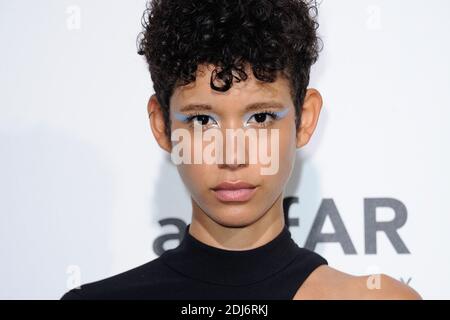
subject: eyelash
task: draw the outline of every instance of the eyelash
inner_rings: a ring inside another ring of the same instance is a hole
[[[267,122],[264,122],[260,123],[256,122],[256,124],[258,127],[265,128],[269,125],[278,120],[280,117],[278,114],[278,113],[270,111],[264,111],[253,114],[249,119],[250,119],[258,115],[267,115],[271,117],[271,120]]]
[[[183,122],[190,124],[193,128],[193,120],[198,117],[203,116],[207,117],[211,119],[213,119],[214,118],[206,114],[196,113],[195,114],[189,115],[187,117],[185,121]],[[204,127],[207,125],[201,125]]]
[[[249,119],[250,119],[258,115],[260,115],[264,114],[269,116],[272,118],[269,122],[255,123],[260,127],[264,128],[266,127],[274,121],[278,120],[280,117],[276,112],[268,111],[264,111],[253,114]],[[187,118],[183,121],[193,126],[193,120],[198,117],[202,116],[207,117],[214,120],[215,121],[212,117],[206,114],[196,113],[195,114],[187,115]],[[204,127],[208,125],[203,125]]]

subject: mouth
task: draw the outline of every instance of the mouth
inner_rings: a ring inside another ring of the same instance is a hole
[[[219,201],[226,202],[245,202],[251,199],[256,192],[257,186],[244,182],[240,181],[234,182],[229,182],[227,181],[222,183],[211,189],[214,193],[216,197]]]

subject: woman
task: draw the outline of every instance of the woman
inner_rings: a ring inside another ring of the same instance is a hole
[[[316,89],[308,89],[311,65],[316,62],[320,48],[315,17],[316,7],[313,2],[294,0],[154,0],[143,14],[144,28],[139,45],[139,53],[147,59],[155,91],[148,103],[151,130],[160,147],[171,155],[185,185],[191,194],[192,218],[179,247],[167,251],[156,259],[136,268],[103,280],[84,285],[65,294],[64,299],[420,299],[418,293],[408,286],[386,275],[353,276],[330,267],[324,257],[294,243],[284,218],[282,202],[284,189],[293,169],[296,150],[306,145],[315,131],[322,105],[322,97]],[[231,143],[240,133],[245,135],[240,144]],[[378,284],[375,289],[370,285],[374,280]]]

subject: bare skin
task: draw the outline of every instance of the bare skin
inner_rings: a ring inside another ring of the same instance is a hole
[[[177,166],[180,175],[191,195],[192,219],[189,232],[195,237],[208,245],[230,250],[248,250],[261,246],[275,238],[285,225],[282,202],[284,188],[291,174],[294,164],[296,150],[301,148],[309,142],[316,128],[323,102],[320,93],[314,89],[308,89],[304,101],[300,128],[295,128],[295,110],[290,92],[289,81],[280,75],[274,83],[262,83],[255,78],[247,68],[248,80],[236,83],[226,92],[218,92],[210,89],[210,77],[214,66],[200,66],[196,81],[189,85],[175,89],[170,101],[171,131],[179,128],[194,130],[189,125],[174,118],[174,112],[181,112],[184,106],[191,104],[209,104],[212,110],[198,113],[211,115],[220,119],[220,129],[206,126],[204,130],[223,130],[227,128],[241,128],[246,107],[257,102],[275,102],[289,108],[290,112],[280,120],[268,122],[266,128],[279,130],[278,150],[280,162],[279,169],[275,175],[261,176],[259,164],[239,163],[211,164],[182,164]],[[320,266],[309,276],[296,293],[294,299],[421,299],[420,295],[408,286],[386,275],[352,276],[328,266]],[[225,180],[232,181],[241,180],[257,186],[257,191],[251,200],[244,203],[228,202],[224,203],[216,199],[211,188]],[[165,125],[160,105],[154,94],[148,101],[148,110],[151,130],[160,147],[168,153],[172,152],[172,143],[165,133]],[[249,126],[260,129],[256,123],[250,121]],[[378,284],[375,288],[371,285],[374,281]]]
[[[418,300],[423,298],[413,289],[409,286],[385,274],[354,276],[340,271],[326,265],[322,265],[315,270],[307,279],[299,289],[295,295],[294,300],[308,300],[312,299],[317,300],[322,299],[333,300],[374,300],[378,299],[395,300]]]

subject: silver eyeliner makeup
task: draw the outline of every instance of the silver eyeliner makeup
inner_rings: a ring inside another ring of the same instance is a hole
[[[252,117],[257,114],[262,113],[267,113],[273,115],[274,119],[272,120],[280,120],[287,116],[289,112],[290,108],[286,106],[283,110],[277,111],[266,111],[254,112],[256,111],[246,113],[243,117],[244,126],[246,126],[246,122]],[[211,117],[214,121],[220,125],[220,119],[217,115],[213,115],[205,113],[201,113],[188,115],[182,113],[176,112],[174,112],[174,115],[175,119],[179,121],[184,123],[188,123],[190,118],[191,119],[196,116],[202,116],[200,115]]]
[[[175,119],[176,119],[181,122],[187,122],[187,120],[192,116],[183,114],[182,113],[174,112],[174,115]]]
[[[290,109],[288,108],[290,107],[285,107],[284,109],[273,113],[276,115],[277,119],[282,119],[287,116],[287,113],[288,115]]]

